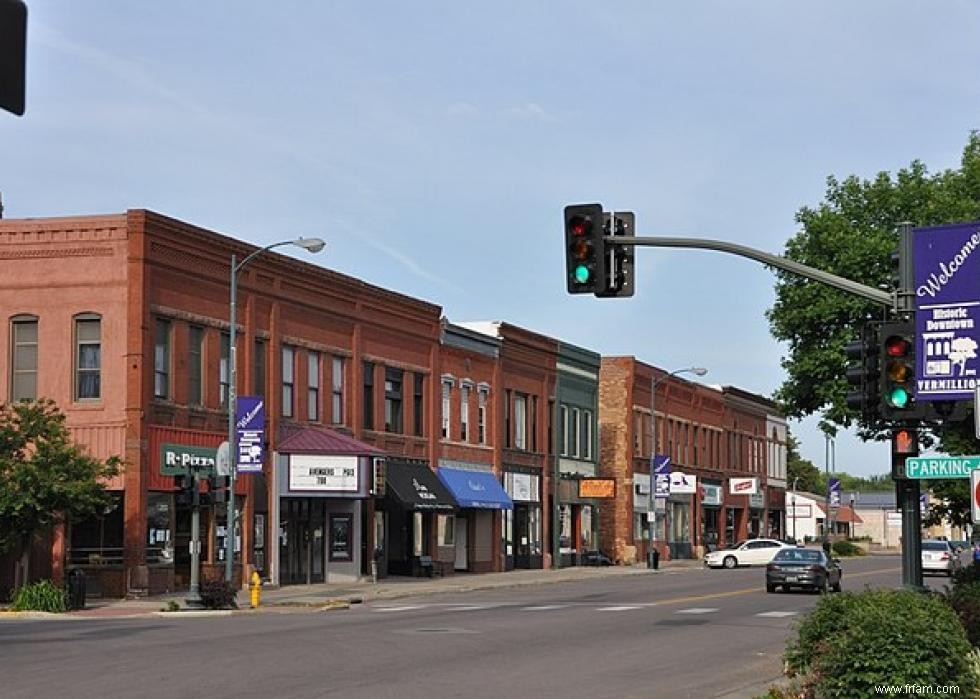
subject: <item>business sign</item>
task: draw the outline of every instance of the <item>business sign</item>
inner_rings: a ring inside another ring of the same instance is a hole
[[[910,479],[934,479],[957,478],[970,478],[972,471],[980,467],[980,456],[965,456],[963,457],[911,457],[906,460],[906,477]]]
[[[215,470],[217,449],[168,443],[162,443],[160,447],[160,474],[169,476],[198,474],[204,476],[213,474]]]
[[[720,485],[702,484],[701,489],[701,500],[703,505],[714,506],[720,506],[722,502],[722,488]]]
[[[374,457],[372,461],[373,469],[373,481],[371,491],[371,495],[378,497],[383,497],[386,493],[386,461],[384,457]]]
[[[747,478],[743,477],[729,479],[729,492],[733,495],[750,495],[759,493],[759,484],[760,482],[758,477]]]
[[[679,471],[672,471],[669,476],[670,482],[670,495],[679,494],[693,494],[697,492],[697,476],[690,474],[686,474]]]
[[[666,498],[670,496],[671,488],[671,460],[668,455],[658,454],[651,458],[651,470],[655,475],[655,498]]]
[[[261,473],[264,459],[263,454],[265,419],[264,398],[255,396],[239,396],[236,402],[236,419],[235,423],[237,450],[237,473]]]
[[[792,519],[806,519],[812,517],[812,505],[808,503],[804,504],[790,505],[787,509],[787,518]]]
[[[578,481],[579,487],[579,498],[615,498],[615,479],[581,479]]]
[[[916,301],[916,354],[917,358],[915,395],[918,400],[971,400],[978,382],[977,350],[980,345],[980,222],[969,223],[914,229],[913,234],[914,277]]]
[[[358,492],[358,456],[301,455],[294,454],[289,456],[289,491],[348,492]]]

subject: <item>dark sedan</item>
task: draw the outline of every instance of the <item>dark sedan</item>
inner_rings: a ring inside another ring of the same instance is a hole
[[[841,591],[842,571],[838,560],[828,558],[822,549],[793,548],[780,550],[766,567],[766,589],[768,593],[774,592],[779,585],[785,590],[794,587],[805,588],[823,592],[832,589],[836,592]]]

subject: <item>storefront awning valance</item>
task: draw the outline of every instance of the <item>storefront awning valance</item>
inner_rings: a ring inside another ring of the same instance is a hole
[[[387,468],[387,493],[396,500],[401,507],[408,510],[451,511],[456,510],[456,504],[451,494],[429,467],[422,464],[408,463],[389,460]]]
[[[441,467],[438,471],[438,476],[451,492],[459,506],[465,508],[498,509],[513,509],[513,503],[492,472],[457,469]]]

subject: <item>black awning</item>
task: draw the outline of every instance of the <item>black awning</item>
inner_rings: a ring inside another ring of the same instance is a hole
[[[386,479],[387,485],[387,494],[395,499],[401,507],[408,510],[453,511],[457,506],[452,496],[433,471],[426,465],[388,459]]]

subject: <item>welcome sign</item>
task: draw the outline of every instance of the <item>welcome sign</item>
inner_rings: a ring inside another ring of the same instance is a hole
[[[915,397],[920,400],[971,400],[977,383],[977,350],[980,345],[980,222],[922,228],[913,230],[913,249],[916,313],[916,376]]]

